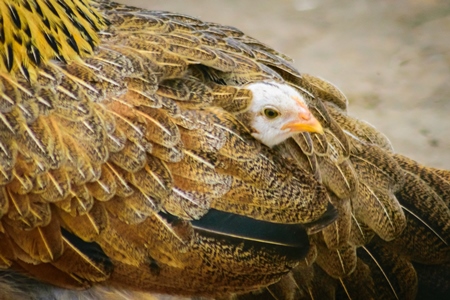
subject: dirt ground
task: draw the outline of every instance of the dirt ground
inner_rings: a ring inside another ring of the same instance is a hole
[[[234,26],[291,57],[300,71],[320,76],[336,84],[349,97],[351,114],[372,124],[389,137],[396,151],[431,166],[450,169],[450,1],[446,0],[333,0],[222,0],[120,0],[119,2],[155,10],[166,10],[188,14],[206,20]]]

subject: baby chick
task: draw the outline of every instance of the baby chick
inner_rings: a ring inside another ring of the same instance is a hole
[[[253,98],[249,108],[246,112],[250,127],[252,131],[252,136],[267,146],[272,147],[301,132],[310,132],[323,134],[323,129],[321,125],[309,110],[303,97],[293,88],[286,84],[282,84],[272,81],[263,81],[248,84],[245,88],[251,90],[253,94]]]

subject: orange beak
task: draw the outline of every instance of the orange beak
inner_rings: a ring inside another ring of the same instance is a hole
[[[290,129],[291,132],[308,132],[322,134],[324,133],[323,128],[319,122],[311,113],[304,103],[300,99],[294,98],[301,108],[301,112],[297,114],[299,115],[297,119],[282,126],[282,130],[286,129]]]

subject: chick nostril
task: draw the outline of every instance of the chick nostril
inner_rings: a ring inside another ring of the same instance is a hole
[[[307,121],[311,119],[311,113],[309,112],[301,112],[303,113],[299,113],[300,120],[301,119]]]

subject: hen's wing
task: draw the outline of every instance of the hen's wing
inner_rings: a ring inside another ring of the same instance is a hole
[[[408,298],[428,293],[427,287],[442,295],[449,292],[448,282],[435,280],[441,272],[449,272],[449,176],[447,171],[429,169],[392,153],[388,140],[366,123],[351,118],[346,114],[347,101],[339,90],[321,79],[298,73],[287,58],[236,29],[173,13],[144,11],[104,1],[93,2],[91,8],[80,1],[3,1],[1,6],[4,34],[1,71],[0,173],[1,179],[0,216],[0,263],[9,286],[18,285],[26,292],[48,292],[43,282],[69,289],[99,287],[190,295],[223,296],[255,290],[279,281],[262,292],[277,299],[338,297],[359,298]],[[292,85],[300,91],[325,129],[325,136],[304,134],[289,140],[275,149],[269,149],[254,140],[239,115],[248,106],[251,96],[241,85],[256,80],[274,80]],[[318,232],[335,218],[330,202],[340,215],[335,223]]]

